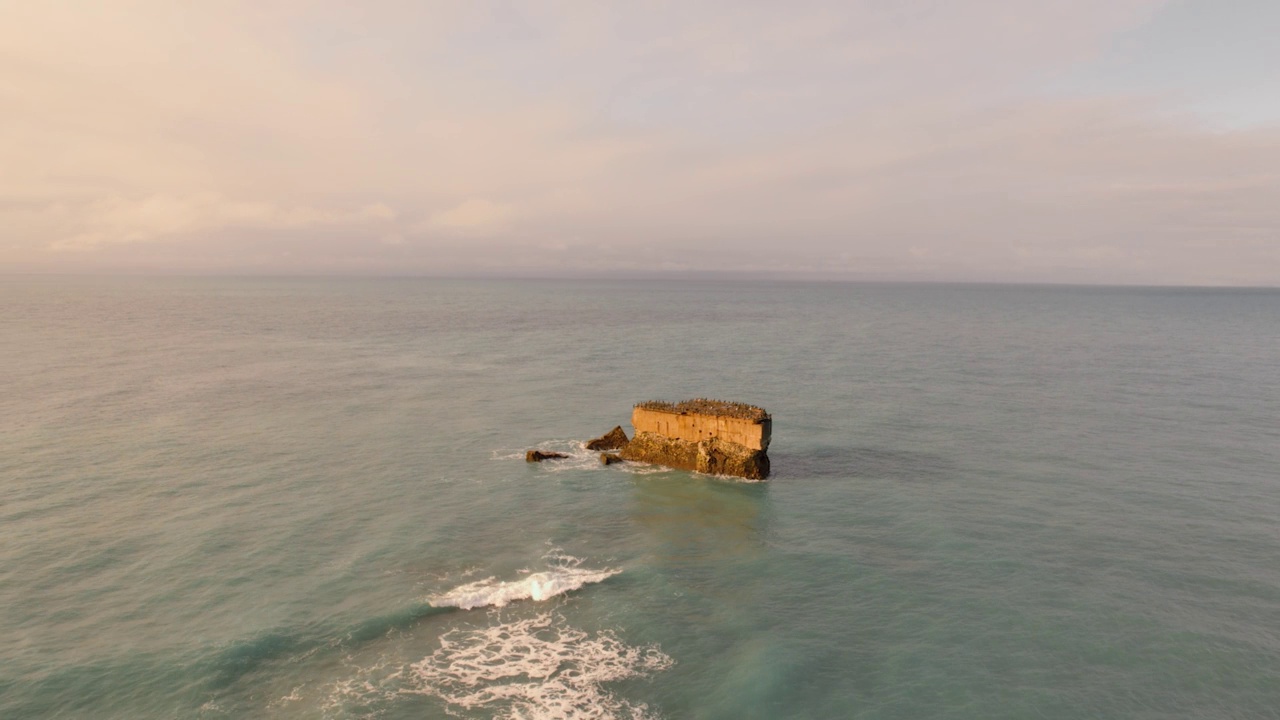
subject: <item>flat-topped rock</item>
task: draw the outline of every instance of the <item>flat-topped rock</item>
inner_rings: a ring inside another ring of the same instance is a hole
[[[545,460],[562,459],[570,457],[563,453],[535,450],[530,449],[526,453],[526,462],[540,462]]]
[[[710,474],[735,476],[761,481],[769,476],[770,466],[767,451],[771,438],[772,417],[762,408],[744,403],[699,398],[680,402],[650,401],[638,404],[633,409],[632,422],[637,434],[618,452],[621,458]]]
[[[632,423],[637,434],[648,432],[671,438],[697,442],[714,438],[737,444],[752,450],[767,451],[771,438],[772,419],[763,409],[739,403],[694,400],[677,403],[643,403],[633,408]],[[730,408],[733,412],[714,412],[718,409]],[[696,407],[705,407],[707,412],[694,411]]]

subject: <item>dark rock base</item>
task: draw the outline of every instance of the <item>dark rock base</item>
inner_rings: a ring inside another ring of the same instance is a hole
[[[526,462],[540,462],[544,460],[555,459],[563,459],[570,456],[563,453],[534,450],[528,450],[526,453]]]
[[[615,426],[615,428],[601,437],[586,442],[586,450],[617,450],[623,448],[628,444],[629,440],[624,430],[619,426]]]
[[[747,449],[740,445],[716,439],[694,442],[669,438],[654,433],[640,432],[618,453],[623,459],[660,465],[709,474],[734,476],[755,480],[762,480],[768,477],[770,470],[769,459],[765,451]]]
[[[624,460],[617,454],[611,453],[602,453],[600,456],[600,460],[603,465],[609,465],[621,462]]]

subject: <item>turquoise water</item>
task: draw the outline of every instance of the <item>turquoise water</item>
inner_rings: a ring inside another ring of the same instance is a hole
[[[1278,291],[683,282],[6,278],[0,283],[0,718],[1031,718],[1280,718],[1280,295]],[[754,485],[641,466],[602,467],[577,444],[625,421],[635,400],[717,396],[763,405],[774,414],[773,479]],[[560,464],[526,465],[530,446],[571,452]]]

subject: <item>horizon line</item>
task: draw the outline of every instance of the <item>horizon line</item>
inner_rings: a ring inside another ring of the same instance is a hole
[[[28,271],[24,272],[0,272],[0,277],[21,278],[113,278],[277,280],[445,280],[472,281],[616,281],[632,282],[673,281],[740,282],[819,284],[904,285],[1030,287],[1064,287],[1232,290],[1280,290],[1280,285],[1216,284],[1031,280],[890,278],[804,272],[701,271],[599,272],[575,274],[555,273],[462,272],[456,273],[335,273],[313,272],[201,272],[161,271]]]

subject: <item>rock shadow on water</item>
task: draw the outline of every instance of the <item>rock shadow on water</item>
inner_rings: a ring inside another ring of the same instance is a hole
[[[767,500],[769,491],[769,483],[743,483],[681,473],[646,476],[635,482],[631,515],[636,524],[648,531],[671,558],[692,561],[733,557],[759,553],[764,549],[768,526]]]
[[[959,471],[954,462],[943,456],[925,452],[885,448],[824,446],[805,450],[790,450],[775,452],[773,456],[773,482],[801,482],[806,479],[880,479],[898,482],[937,482],[954,476]]]

